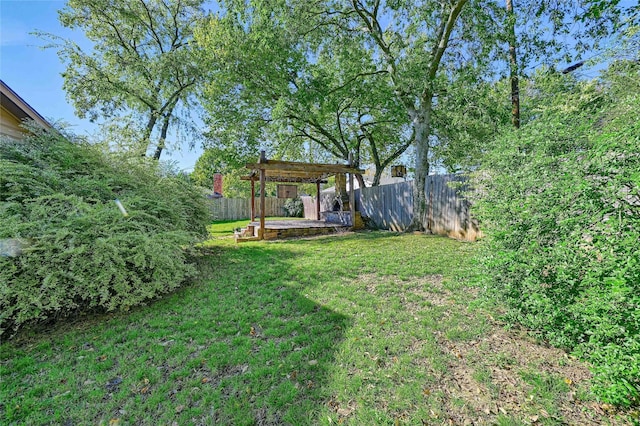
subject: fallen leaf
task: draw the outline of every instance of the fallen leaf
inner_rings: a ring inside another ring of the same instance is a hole
[[[348,408],[339,408],[337,411],[337,413],[341,416],[347,417],[348,416],[352,413],[352,410]]]
[[[148,392],[149,388],[150,387],[144,386],[146,387],[143,387],[140,391],[141,394],[144,394]]]
[[[430,389],[425,388],[424,390],[423,388],[423,395],[428,396],[431,394],[431,393]]]
[[[573,383],[571,379],[567,378],[565,378],[564,381],[567,385],[571,386],[572,382]]]
[[[99,362],[102,362],[106,360],[107,358],[107,356],[106,355],[102,355],[97,358],[98,363]]]
[[[116,418],[109,420],[109,425],[112,426],[116,426],[120,425],[120,419]]]
[[[177,413],[181,413],[185,408],[185,406],[183,405],[179,405],[175,408],[175,412]]]
[[[202,378],[201,383],[203,383],[204,384],[209,382],[211,380],[207,377],[203,377],[205,378]]]
[[[606,404],[606,403],[601,405],[601,408],[606,411],[609,411],[613,410],[613,406],[610,404]]]

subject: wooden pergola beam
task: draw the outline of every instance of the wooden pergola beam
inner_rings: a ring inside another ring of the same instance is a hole
[[[293,162],[289,162],[273,160],[268,160],[264,163],[250,163],[246,164],[246,168],[254,170],[272,170],[280,172],[284,172],[289,171],[294,172],[296,171],[310,173],[327,173],[331,175],[339,173],[349,173],[360,174],[365,172],[349,165],[333,164],[307,163]]]
[[[266,175],[266,182],[294,183],[318,183],[325,184],[329,182],[326,179],[320,178],[294,177],[294,176],[289,177],[281,176],[270,176]],[[259,175],[255,176],[242,176],[240,179],[242,180],[255,182],[259,181]]]

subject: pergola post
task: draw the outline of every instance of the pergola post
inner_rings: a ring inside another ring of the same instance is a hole
[[[266,176],[266,169],[260,169],[260,226],[258,234],[259,240],[264,240],[265,222],[265,218],[266,202],[265,198]],[[265,163],[266,161],[265,151],[263,149],[260,154],[260,158],[259,163]]]
[[[353,173],[349,173],[349,198],[350,210],[351,224],[352,228],[355,228],[355,213],[356,209],[355,202],[354,175]]]
[[[320,190],[321,186],[320,181],[317,181],[316,184],[317,193],[316,202],[316,220],[321,220],[320,213]]]
[[[351,223],[352,229],[355,229],[355,213],[356,209],[355,200],[354,175],[354,172],[349,172],[349,198]],[[353,158],[352,153],[349,153],[348,161],[351,168],[353,165]]]
[[[252,223],[255,219],[255,180],[251,179],[251,221]]]

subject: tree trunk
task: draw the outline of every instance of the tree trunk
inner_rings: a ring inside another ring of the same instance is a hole
[[[413,126],[415,130],[414,140],[414,144],[416,156],[415,165],[415,178],[413,192],[413,216],[412,223],[408,230],[411,231],[426,231],[425,221],[427,209],[427,203],[425,191],[425,186],[426,178],[429,173],[429,155],[430,147],[429,143],[430,129],[430,121],[432,97],[429,94],[424,101],[422,109],[416,112],[413,121]]]
[[[359,188],[364,188],[366,187],[364,179],[362,175],[363,174],[355,174],[355,176],[359,184]]]
[[[170,121],[172,117],[173,111],[177,103],[177,98],[167,105],[163,115],[163,125],[161,131],[160,138],[153,157],[155,160],[159,160],[162,152],[165,147],[167,134]]]
[[[143,136],[140,143],[140,148],[139,155],[143,157],[145,156],[148,149],[151,144],[150,138],[154,128],[157,121],[157,114],[151,109],[149,119],[144,131]]]
[[[506,0],[506,7],[508,19],[509,52],[511,90],[512,110],[512,124],[517,130],[520,126],[520,109],[519,86],[518,71],[516,51],[515,18],[516,20],[512,0]]]
[[[158,161],[164,148],[171,116],[169,113],[164,116],[163,126],[161,132],[160,138],[153,157],[154,160]]]
[[[372,184],[373,187],[376,187],[380,185],[380,182],[381,176],[384,170],[383,168],[376,166],[376,170],[374,176],[374,178]]]

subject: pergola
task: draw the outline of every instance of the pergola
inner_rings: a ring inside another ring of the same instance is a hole
[[[255,163],[247,163],[245,167],[251,170],[251,174],[241,179],[251,181],[251,221],[255,220],[255,182],[259,180],[260,188],[260,227],[258,231],[258,236],[260,240],[264,239],[265,219],[265,188],[266,182],[292,183],[315,183],[317,192],[316,203],[316,218],[320,221],[320,183],[326,183],[328,178],[337,174],[349,174],[349,200],[352,222],[354,224],[355,209],[354,175],[364,173],[364,171],[349,165],[293,162],[276,160],[268,160],[265,155],[265,151],[261,151],[259,161]]]

